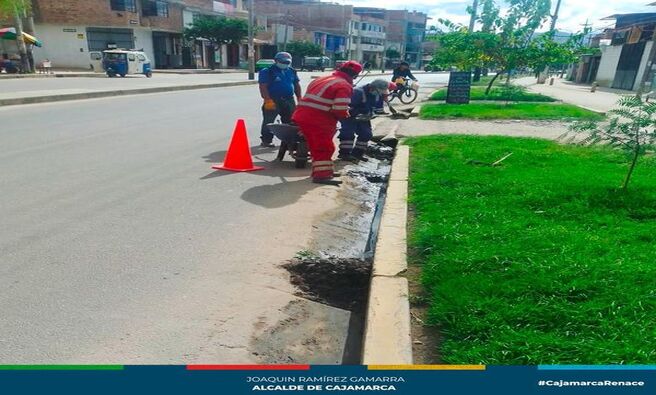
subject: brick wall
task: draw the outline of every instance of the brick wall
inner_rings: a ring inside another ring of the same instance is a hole
[[[169,31],[182,32],[183,28],[183,9],[182,5],[170,3],[169,6],[169,17],[162,17],[152,16],[142,17],[141,26],[149,27],[155,30],[164,30]]]
[[[353,15],[353,6],[327,3],[287,3],[282,1],[270,0],[259,0],[254,3],[256,15],[267,16],[271,23],[286,22],[298,29],[304,29],[323,32],[346,35],[348,31],[348,24]]]
[[[207,11],[212,11],[213,9],[213,1],[211,0],[184,0],[185,5]]]
[[[110,0],[34,0],[34,5],[35,19],[36,23],[80,25],[115,26],[130,26],[130,20],[139,21],[139,14],[122,11],[113,11],[110,7]]]

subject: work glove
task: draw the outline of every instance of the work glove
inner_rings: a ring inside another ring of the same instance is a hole
[[[264,105],[263,106],[264,110],[271,111],[275,111],[276,109],[276,105],[273,99],[268,99],[264,101]]]

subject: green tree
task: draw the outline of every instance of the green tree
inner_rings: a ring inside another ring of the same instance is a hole
[[[553,39],[555,32],[548,32],[531,41],[526,50],[527,65],[536,72],[540,73],[552,66],[566,65],[575,62],[578,58],[585,50],[580,39],[583,35],[582,33],[571,36],[566,42],[562,43],[557,42]]]
[[[292,41],[287,44],[286,50],[293,56],[301,59],[306,56],[314,57],[323,55],[323,49],[320,45],[307,41]]]
[[[248,26],[247,21],[238,18],[207,16],[202,16],[195,19],[191,25],[184,30],[184,37],[188,40],[194,40],[203,38],[209,40],[216,49],[224,44],[233,44],[240,43],[248,34]],[[213,56],[210,63],[213,70],[215,68]]]
[[[391,60],[394,59],[400,59],[401,57],[401,55],[399,51],[394,48],[391,48],[391,47],[386,50],[385,55],[386,58]]]
[[[623,191],[627,189],[639,158],[646,153],[648,149],[652,149],[656,143],[656,103],[643,102],[638,96],[627,96],[619,100],[619,108],[608,111],[611,116],[610,121],[602,125],[592,122],[578,122],[571,127],[570,131],[585,134],[584,138],[579,144],[605,144],[622,149],[626,152],[630,162],[622,187]]]
[[[481,0],[481,12],[477,19],[482,26],[481,32],[469,32],[465,26],[441,19],[439,21],[449,32],[438,38],[440,45],[435,56],[438,63],[455,65],[462,69],[468,70],[474,67],[496,67],[498,72],[491,80],[486,91],[488,93],[498,77],[506,72],[510,78],[510,73],[515,69],[528,66],[529,61],[528,52],[535,31],[545,23],[549,16],[551,5],[551,0],[505,0],[507,7],[504,13],[494,0]]]
[[[21,68],[24,73],[25,71],[34,72],[34,65],[30,62],[28,54],[28,49],[23,39],[23,23],[22,19],[31,12],[31,0],[0,0],[0,18],[13,19],[14,21],[16,32],[16,40],[21,60]]]
[[[470,70],[475,67],[488,65],[492,59],[489,55],[498,45],[498,36],[493,34],[480,32],[470,33],[465,30],[457,30],[437,36],[438,47],[431,62],[431,65],[444,69],[454,66],[463,71]]]

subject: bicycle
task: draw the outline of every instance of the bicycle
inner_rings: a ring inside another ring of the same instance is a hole
[[[410,83],[411,80],[407,78],[404,78],[404,83],[396,90],[390,93],[389,99],[388,101],[390,102],[397,98],[404,104],[411,104],[417,99],[418,95],[418,85],[416,82]]]

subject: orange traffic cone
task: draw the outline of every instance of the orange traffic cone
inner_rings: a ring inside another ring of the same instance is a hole
[[[214,169],[226,170],[240,172],[245,172],[258,170],[262,170],[264,167],[254,166],[253,164],[245,123],[243,119],[238,119],[232,137],[228,150],[223,163],[211,167]]]

